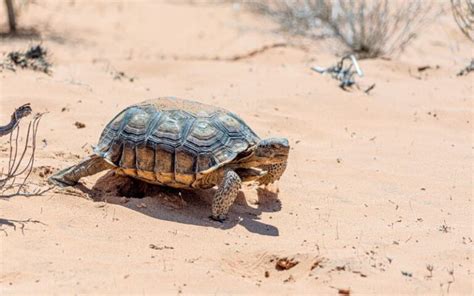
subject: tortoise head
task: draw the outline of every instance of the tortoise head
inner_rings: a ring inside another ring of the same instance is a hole
[[[269,138],[260,141],[257,146],[255,151],[254,156],[259,163],[260,161],[262,165],[276,164],[281,163],[286,163],[288,158],[289,150],[290,149],[288,140],[285,138]]]

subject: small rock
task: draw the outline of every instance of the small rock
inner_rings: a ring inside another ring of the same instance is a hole
[[[81,129],[86,127],[86,125],[84,123],[76,121],[74,125],[77,127],[75,128]]]
[[[286,283],[291,282],[295,282],[295,280],[293,276],[291,275],[286,279],[283,281]]]
[[[289,259],[285,257],[286,258],[281,258],[277,260],[275,267],[276,269],[280,271],[284,270],[288,270],[292,268],[298,264],[299,262],[293,259]]]
[[[338,289],[339,296],[340,295],[350,295],[351,292],[350,289]]]

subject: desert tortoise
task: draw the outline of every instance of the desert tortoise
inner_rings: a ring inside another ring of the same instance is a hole
[[[256,181],[264,185],[272,183],[280,178],[286,167],[289,151],[288,139],[282,138],[271,138],[262,140],[236,115],[224,109],[178,98],[166,97],[147,101],[128,107],[121,112],[105,127],[93,154],[78,164],[62,170],[50,177],[51,182],[62,187],[75,185],[80,178],[91,175],[107,169],[112,169],[119,173],[151,183],[178,188],[206,188],[218,187],[212,202],[212,218],[219,221],[224,220],[239,191],[242,181]]]

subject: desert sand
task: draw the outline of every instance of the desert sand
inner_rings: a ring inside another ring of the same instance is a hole
[[[312,65],[331,66],[339,59],[329,42],[297,41],[304,46],[276,47],[247,58],[227,60],[265,46],[288,40],[276,32],[274,23],[231,5],[192,5],[170,1],[38,1],[21,12],[20,26],[37,28],[53,63],[51,75],[29,70],[0,71],[0,124],[6,124],[16,106],[29,102],[35,112],[46,112],[39,127],[35,169],[29,181],[45,186],[49,173],[73,164],[90,154],[104,126],[115,114],[130,104],[162,96],[176,96],[226,108],[240,115],[261,137],[286,136],[292,145],[287,169],[282,179],[265,190],[252,183],[244,186],[224,225],[209,220],[211,193],[164,190],[139,198],[113,191],[116,180],[105,172],[82,180],[83,185],[68,189],[55,188],[41,196],[25,197],[19,196],[0,200],[0,291],[1,295],[97,294],[125,295],[182,294],[314,295],[361,294],[472,295],[473,261],[473,165],[472,150],[473,74],[457,78],[456,73],[470,61],[474,47],[460,32],[448,11],[423,31],[404,53],[389,58],[359,61],[366,76],[357,80],[363,85],[377,84],[368,96],[361,90],[342,91],[335,80],[309,70]],[[28,38],[0,39],[0,54],[23,49],[39,42]],[[0,166],[5,169],[8,159],[8,136],[0,138]],[[299,263],[288,270],[277,270],[276,262],[283,258]],[[430,68],[420,73],[417,69],[427,64]],[[7,27],[2,16],[1,28]],[[86,124],[78,129],[75,122]]]

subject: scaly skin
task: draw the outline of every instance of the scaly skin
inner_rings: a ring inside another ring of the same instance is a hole
[[[287,164],[286,162],[281,162],[283,163],[274,164],[262,167],[262,169],[267,171],[267,174],[259,179],[258,181],[260,185],[267,185],[275,182],[276,181],[280,179],[286,168]]]
[[[91,155],[78,164],[67,168],[60,171],[50,177],[48,181],[53,184],[61,187],[72,186],[76,185],[80,178],[95,174],[99,172],[104,170],[113,168],[113,166],[105,161],[103,158],[96,155]]]
[[[227,215],[231,206],[234,202],[241,187],[241,179],[235,171],[231,170],[226,170],[217,191],[213,199],[212,204],[212,214],[211,218],[217,221],[222,222],[227,218]]]

